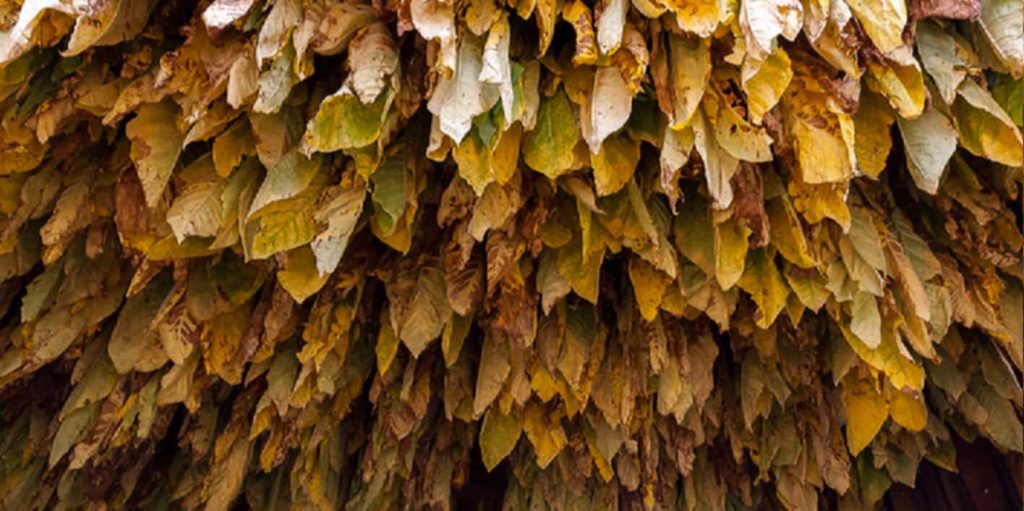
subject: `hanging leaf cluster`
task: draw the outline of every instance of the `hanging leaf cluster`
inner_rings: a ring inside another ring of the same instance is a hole
[[[1004,452],[1023,452],[1024,250],[1021,222],[1024,41],[1021,0],[203,0],[0,0],[0,509],[452,509],[461,490],[482,471],[500,474],[503,509],[872,509],[894,482],[912,486],[921,460],[955,471],[954,437],[987,439]]]

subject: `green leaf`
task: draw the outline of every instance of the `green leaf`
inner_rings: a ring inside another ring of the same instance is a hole
[[[528,166],[552,179],[556,178],[572,168],[575,162],[574,149],[580,137],[578,124],[571,105],[563,89],[559,89],[553,96],[545,98],[541,102],[535,129],[526,133],[523,145],[523,160]]]
[[[521,419],[513,414],[502,414],[496,407],[490,407],[484,416],[480,431],[480,448],[485,468],[490,472],[512,452],[522,433],[522,424]]]
[[[904,147],[907,157],[908,169],[917,187],[933,195],[937,193],[940,181],[945,171],[946,167],[956,148],[956,132],[949,120],[935,109],[930,109],[914,120],[897,119],[904,142]]]
[[[372,199],[374,205],[376,221],[384,233],[392,233],[398,226],[398,222],[406,210],[409,187],[413,186],[411,173],[408,168],[408,151],[403,147],[393,149],[385,158],[378,169],[371,177],[371,182],[373,186]]]
[[[119,373],[124,374],[132,370],[151,371],[163,365],[168,357],[163,351],[158,332],[151,325],[171,287],[173,281],[167,271],[158,276],[141,292],[127,300],[118,316],[118,320],[111,335],[107,350],[111,360]]]
[[[283,156],[276,166],[270,169],[252,201],[249,207],[248,218],[254,218],[260,215],[262,210],[275,203],[295,197],[308,188],[321,171],[322,165],[322,159],[318,156],[309,159],[294,150]]]
[[[323,100],[314,118],[309,121],[304,138],[305,143],[311,151],[322,152],[332,152],[340,150],[354,149],[366,146],[377,140],[381,135],[383,124],[393,98],[393,93],[388,92],[380,95],[371,104],[364,104],[346,84],[335,93]]]
[[[72,412],[62,420],[50,446],[48,466],[52,467],[60,461],[82,437],[88,429],[92,427],[98,418],[100,409],[100,402],[94,402]]]
[[[969,151],[979,156],[1010,166],[1021,166],[1024,162],[1024,140],[1019,129],[1015,126],[1012,120],[986,89],[981,88],[974,80],[965,80],[958,90],[958,97],[953,106],[954,113],[960,138],[960,144]]]
[[[995,390],[986,383],[975,380],[971,385],[971,393],[977,397],[979,403],[988,413],[987,419],[981,427],[997,445],[1003,448],[1017,452],[1024,450],[1024,427],[1019,416],[1009,401],[999,396]]]
[[[51,303],[63,277],[63,263],[51,264],[26,287],[26,294],[22,297],[21,318],[22,322],[34,321]]]

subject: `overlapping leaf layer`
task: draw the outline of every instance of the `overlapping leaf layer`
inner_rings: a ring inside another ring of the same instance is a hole
[[[987,438],[1003,451],[1023,451],[1021,374],[1024,352],[1021,186],[1024,53],[1021,0],[408,0],[376,1],[262,0],[0,0],[0,509],[58,508],[449,509],[466,483],[499,466],[504,509],[871,509],[894,482],[912,485],[921,459],[955,470],[954,436]]]

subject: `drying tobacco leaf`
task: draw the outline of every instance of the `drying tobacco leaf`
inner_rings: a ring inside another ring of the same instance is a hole
[[[670,0],[364,1],[288,0],[138,1],[0,0],[0,362],[0,509],[450,509],[463,503],[459,490],[491,473],[503,509],[766,509],[876,509],[893,482],[912,485],[922,459],[955,470],[954,436],[986,438],[1004,452],[1024,451],[1024,280],[1021,2],[1017,0]]]

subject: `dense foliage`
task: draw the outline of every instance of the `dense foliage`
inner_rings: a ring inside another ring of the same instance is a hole
[[[1024,41],[1021,0],[618,0],[397,0],[368,3],[317,0],[0,0],[0,509],[118,509],[449,509],[466,482],[496,469],[504,509],[872,509],[894,482],[912,485],[922,459],[955,471],[953,436],[986,438],[1003,451],[1022,452],[1024,339],[1021,204]]]

